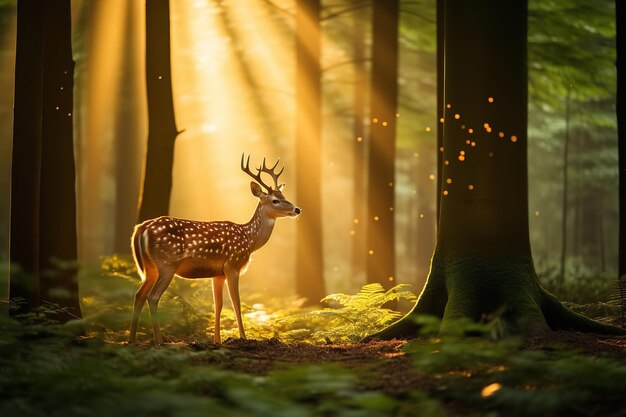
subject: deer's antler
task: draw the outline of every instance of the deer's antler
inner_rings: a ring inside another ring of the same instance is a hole
[[[282,185],[279,186],[278,179],[284,170],[284,165],[278,173],[274,171],[280,161],[280,159],[270,168],[267,167],[265,158],[263,159],[262,166],[256,168],[257,172],[256,174],[253,174],[249,167],[250,157],[249,155],[245,161],[245,166],[244,164],[245,154],[242,154],[241,163],[241,170],[251,177],[267,190],[268,194],[273,189],[262,181],[261,177],[261,173],[264,172],[268,174],[273,178],[275,190],[279,190]]]

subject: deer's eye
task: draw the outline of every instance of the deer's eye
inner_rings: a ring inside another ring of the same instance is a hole
[[[271,202],[276,205],[277,204],[279,203],[279,200],[275,199]]]

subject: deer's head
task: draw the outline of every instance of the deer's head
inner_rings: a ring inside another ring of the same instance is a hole
[[[301,209],[288,201],[282,193],[285,184],[279,184],[278,179],[284,170],[284,166],[279,172],[274,172],[280,160],[279,160],[271,167],[267,167],[264,159],[261,167],[256,168],[257,173],[253,174],[249,167],[249,162],[250,158],[249,155],[244,165],[244,156],[242,153],[241,165],[241,169],[255,180],[250,183],[252,194],[258,199],[269,217],[273,218],[286,217],[296,217],[301,213]],[[271,176],[274,182],[274,187],[269,186],[262,181],[261,176],[262,171]]]

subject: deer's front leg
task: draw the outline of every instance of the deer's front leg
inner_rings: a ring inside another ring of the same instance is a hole
[[[220,317],[222,309],[223,303],[223,289],[225,280],[225,276],[218,276],[213,278],[213,295],[215,314],[214,339],[214,343],[219,344],[221,343],[220,326]]]
[[[226,272],[226,277],[229,294],[233,308],[235,312],[236,317],[240,336],[240,338],[244,339],[246,338],[242,320],[241,311],[239,291],[239,277],[240,275],[238,270],[231,269]]]

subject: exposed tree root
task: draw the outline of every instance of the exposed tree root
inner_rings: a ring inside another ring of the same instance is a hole
[[[498,335],[523,335],[530,336],[552,330],[568,330],[613,335],[626,335],[626,329],[598,322],[568,309],[555,297],[541,287],[535,273],[532,259],[528,257],[500,258],[487,258],[471,254],[458,254],[443,256],[438,250],[434,255],[430,273],[426,285],[413,309],[400,320],[379,332],[364,339],[369,340],[376,339],[389,340],[395,338],[408,338],[417,336],[421,330],[422,326],[417,319],[418,316],[430,315],[442,319],[440,331],[445,333],[448,326],[459,319],[471,319],[477,321],[487,321],[498,319]]]

